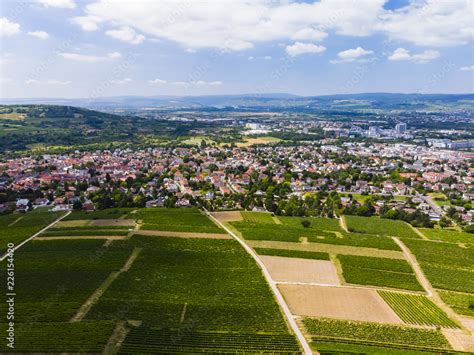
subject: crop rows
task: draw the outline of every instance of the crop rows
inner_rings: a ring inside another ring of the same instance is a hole
[[[66,230],[48,230],[41,234],[41,237],[52,237],[75,236],[126,236],[129,232],[126,230],[110,230],[98,228],[96,229],[90,229],[86,230],[82,229]]]
[[[121,348],[119,353],[173,353],[178,352],[183,353],[224,353],[261,352],[278,353],[295,353],[299,352],[299,347],[294,336],[287,334],[264,334],[240,332],[207,332],[191,331],[186,329],[180,330],[155,329],[142,326],[131,330],[122,344]]]
[[[344,217],[346,221],[347,227],[350,232],[373,234],[387,236],[391,236],[411,238],[419,239],[420,237],[406,222],[398,220],[384,219],[376,217],[363,217],[350,215]]]
[[[392,325],[375,323],[311,318],[304,318],[303,323],[308,333],[312,335],[314,340],[341,340],[350,341],[361,344],[378,345],[385,344],[406,345],[431,348],[450,349],[449,343],[440,331],[411,328]]]
[[[474,234],[469,233],[450,230],[436,229],[431,229],[428,228],[419,230],[428,238],[432,240],[444,241],[451,243],[474,243]]]
[[[401,319],[406,323],[418,325],[438,326],[446,328],[458,328],[457,324],[450,319],[445,312],[444,312],[425,296],[404,294],[400,293],[385,291],[378,291],[379,295],[383,298]]]
[[[134,209],[130,208],[115,208],[111,209],[99,210],[90,212],[84,211],[74,211],[62,220],[65,220],[63,221],[82,220],[108,219],[117,219],[121,217],[130,213]]]
[[[312,259],[326,260],[330,260],[329,254],[324,252],[301,251],[297,250],[280,249],[264,248],[254,248],[256,252],[260,255],[280,256],[287,257],[299,258]]]
[[[445,303],[449,305],[452,309],[456,311],[456,313],[470,316],[474,316],[474,294],[463,293],[450,291],[438,290],[439,294]]]
[[[254,223],[275,224],[271,214],[266,212],[258,212],[242,211],[241,214],[245,221]]]
[[[152,208],[139,210],[134,216],[135,218],[143,223],[142,229],[172,231],[192,232],[213,233],[224,233],[223,230],[216,225],[196,208],[180,209]]]
[[[416,279],[416,277],[408,263],[404,260],[346,255],[338,255],[342,268],[344,278],[348,283],[386,287],[404,289],[418,291],[422,291],[423,289]]]

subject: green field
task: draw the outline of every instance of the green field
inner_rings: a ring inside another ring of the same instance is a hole
[[[433,330],[426,330],[390,325],[366,322],[361,322],[312,318],[304,318],[303,322],[307,332],[311,335],[316,348],[319,342],[325,342],[330,341],[361,345],[389,346],[397,348],[436,350],[451,349],[448,342],[441,332]]]
[[[443,241],[451,243],[474,243],[474,234],[469,233],[450,230],[424,228],[419,230],[427,237],[432,240]]]
[[[241,212],[240,212],[245,221],[250,222],[256,223],[260,223],[275,224],[275,222],[271,214],[266,212],[257,212],[243,211]]]
[[[204,233],[226,233],[222,229],[215,224],[196,208],[176,208],[172,209],[160,208],[139,209],[133,216],[139,221],[143,223],[140,229],[151,230],[174,231]]]
[[[40,237],[52,237],[52,238],[56,237],[77,236],[125,236],[128,234],[128,230],[124,230],[112,229],[113,230],[105,229],[97,228],[98,229],[72,229],[62,230],[64,229],[56,230],[49,230],[42,233]]]
[[[431,283],[435,288],[470,293],[474,293],[474,246],[462,247],[456,244],[435,242],[431,241],[408,239],[402,240],[410,249],[416,257],[427,277]]]
[[[329,253],[319,252],[304,251],[292,250],[279,249],[263,248],[254,248],[256,252],[260,255],[280,256],[287,257],[299,258],[312,259],[326,260],[330,260]]]
[[[404,222],[399,220],[384,219],[376,217],[365,217],[346,215],[345,218],[348,230],[352,232],[374,234],[379,235],[411,238],[421,238],[411,227],[411,226]]]
[[[424,325],[447,328],[458,328],[457,324],[450,319],[445,312],[438,307],[429,299],[425,296],[417,295],[412,295],[386,291],[378,291],[379,295],[384,299],[400,318],[406,323],[418,325]]]
[[[99,210],[90,212],[84,211],[74,211],[62,220],[65,220],[63,221],[82,220],[108,219],[117,219],[127,215],[135,209],[131,208],[110,208],[112,209]],[[130,218],[134,218],[132,213]]]
[[[44,208],[39,208],[23,214],[13,214],[2,216],[0,216],[0,253],[3,254],[6,250],[8,242],[17,245],[53,222],[63,214],[62,212],[51,212]]]
[[[342,267],[342,273],[346,283],[377,286],[418,291],[423,291],[423,289],[417,280],[409,264],[404,260],[357,256],[353,255],[337,255]]]
[[[439,290],[437,291],[445,303],[451,307],[456,313],[469,316],[474,316],[474,294],[470,293],[464,293],[451,291]]]
[[[369,234],[353,233],[348,233],[342,230],[337,219],[319,218],[314,217],[304,219],[310,221],[310,225],[307,229],[301,224],[304,218],[294,217],[278,217],[282,224],[271,225],[263,223],[258,223],[243,221],[229,223],[240,232],[245,240],[265,240],[291,242],[296,243],[300,242],[302,238],[306,238],[307,242],[355,246],[381,249],[388,250],[401,250],[391,238]]]

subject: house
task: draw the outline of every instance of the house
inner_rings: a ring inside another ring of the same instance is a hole
[[[20,211],[26,212],[29,208],[29,200],[27,199],[18,199],[16,203],[16,208],[19,212]]]

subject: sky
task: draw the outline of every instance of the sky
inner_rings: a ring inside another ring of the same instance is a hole
[[[326,0],[312,1],[240,0],[48,0],[26,1],[5,0],[0,2],[0,98],[54,97],[59,98],[94,98],[114,96],[207,95],[257,93],[289,93],[299,95],[316,95],[370,92],[439,93],[474,93],[474,0]]]

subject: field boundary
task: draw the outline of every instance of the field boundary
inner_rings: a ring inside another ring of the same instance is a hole
[[[44,232],[67,216],[72,212],[68,211],[67,213],[61,216],[51,223],[25,240],[16,246],[15,246],[13,250],[15,251],[28,242]],[[9,254],[5,253],[0,259],[0,261],[2,261],[6,258],[7,258]]]
[[[138,256],[142,249],[140,248],[135,248],[132,252],[128,258],[125,263],[119,271],[113,271],[106,279],[89,297],[81,306],[76,313],[70,320],[71,323],[80,322],[87,314],[90,310],[97,302],[104,293],[120,274],[128,271]]]
[[[250,247],[240,238],[228,228],[214,217],[204,208],[204,213],[217,224],[222,228],[231,236],[242,245],[245,250],[250,254],[257,263],[262,271],[269,285],[275,296],[278,303],[283,311],[284,314],[287,319],[288,323],[296,336],[305,354],[311,354],[315,353],[311,348],[309,344],[298,326],[286,302],[276,284],[271,277],[269,272],[254,250]]]

